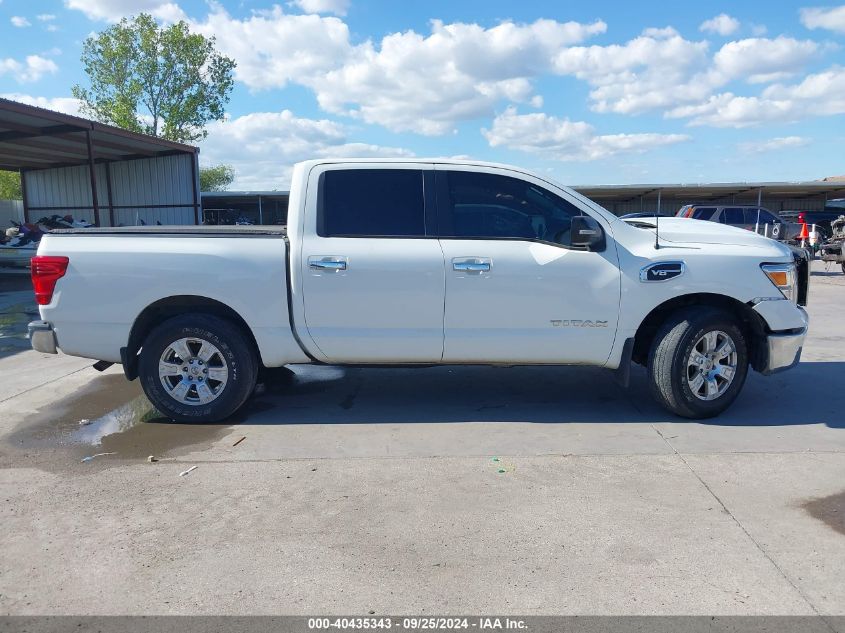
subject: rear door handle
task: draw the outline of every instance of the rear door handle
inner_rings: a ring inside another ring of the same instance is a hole
[[[308,264],[310,269],[319,271],[334,272],[345,271],[347,268],[347,258],[335,256],[312,256],[308,258]]]
[[[469,258],[454,258],[452,261],[454,271],[473,273],[479,274],[489,272],[491,271],[491,261],[489,258],[471,257]]]

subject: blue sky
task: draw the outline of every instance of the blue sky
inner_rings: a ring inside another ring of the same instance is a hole
[[[194,30],[217,37],[218,49],[237,60],[236,83],[225,121],[212,124],[201,146],[201,164],[230,163],[237,169],[236,188],[286,188],[293,162],[321,156],[462,156],[515,164],[544,172],[567,184],[803,180],[845,174],[845,5],[780,2],[637,3],[597,0],[587,3],[476,1],[296,0],[275,4],[261,0],[218,2],[181,0],[0,0],[0,95],[72,113],[79,107],[70,97],[71,85],[86,81],[79,62],[82,40],[124,16],[147,10],[164,23],[184,18]]]

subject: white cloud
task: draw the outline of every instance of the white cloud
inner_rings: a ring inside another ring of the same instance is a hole
[[[29,105],[35,106],[71,115],[79,115],[80,111],[80,102],[73,98],[67,97],[49,98],[32,96],[20,93],[8,93],[4,94],[0,94],[0,97]]]
[[[91,20],[111,22],[118,22],[121,18],[131,16],[143,12],[149,13],[155,17],[167,22],[172,22],[185,19],[185,15],[181,8],[175,3],[167,0],[63,0],[66,8],[82,11]]]
[[[210,124],[208,137],[201,143],[201,157],[203,164],[232,164],[236,173],[235,188],[258,189],[284,189],[288,187],[293,163],[315,157],[347,157],[351,156],[394,157],[414,156],[411,152],[402,148],[386,147],[349,141],[347,128],[338,122],[323,119],[319,120],[296,117],[290,110],[278,112],[259,112]]]
[[[452,130],[457,122],[491,115],[500,100],[537,104],[541,102],[533,92],[532,79],[549,70],[555,53],[563,47],[606,30],[604,22],[588,24],[539,20],[530,24],[503,23],[488,29],[475,24],[432,22],[432,32],[426,36],[410,31],[388,35],[377,46],[369,41],[356,47],[343,65],[307,82],[316,93],[320,106],[328,112],[353,116],[368,122],[382,125],[394,131],[411,131],[428,135],[444,134]]]
[[[765,25],[761,24],[751,24],[750,26],[752,34],[756,37],[761,37],[767,33],[768,29]]]
[[[530,24],[502,23],[488,29],[476,24],[432,22],[430,34],[421,34],[411,30],[387,35],[379,42],[351,43],[348,26],[339,18],[314,15],[287,14],[278,6],[242,19],[234,18],[220,5],[212,5],[212,13],[202,21],[192,23],[193,30],[217,37],[218,49],[237,61],[236,78],[252,89],[279,88],[293,82],[312,88],[323,111],[354,117],[398,131],[411,131],[432,135],[450,132],[457,122],[490,115],[501,100],[539,105],[543,99],[533,92],[532,80],[550,69],[555,54],[565,47],[607,30],[601,20],[590,24],[538,20]]]
[[[801,40],[780,36],[774,39],[752,38],[726,43],[715,55],[713,61],[713,85],[723,85],[731,80],[744,78],[750,83],[765,83],[782,80],[798,72],[818,55],[820,47],[817,43],[810,40]]]
[[[688,135],[650,133],[597,135],[593,126],[585,122],[559,118],[542,113],[518,114],[515,108],[509,108],[494,119],[492,129],[481,131],[492,147],[502,146],[562,161],[592,160],[605,158],[621,153],[640,152],[689,140]]]
[[[12,58],[0,59],[0,75],[9,74],[19,83],[25,83],[37,81],[47,74],[55,74],[58,70],[58,66],[50,59],[37,55],[28,55],[23,63]]]
[[[710,19],[705,21],[700,25],[699,30],[703,32],[709,32],[723,36],[727,36],[732,34],[739,30],[740,26],[740,22],[736,19],[724,13],[722,13]]]
[[[20,16],[13,16],[9,19],[12,25],[18,28],[23,28],[31,26],[31,24],[27,18]]]
[[[678,107],[666,113],[667,118],[690,118],[690,125],[707,125],[717,127],[748,127],[771,122],[793,122],[809,116],[827,116],[845,114],[845,67],[833,66],[825,71],[808,75],[799,83],[790,85],[776,84],[767,87],[760,96],[738,96],[730,92],[715,95],[700,104]]]
[[[800,147],[810,144],[810,139],[798,136],[789,136],[787,137],[779,137],[761,141],[754,141],[739,143],[738,148],[742,151],[748,153],[762,153],[772,151],[777,151],[782,149]]]
[[[641,35],[622,45],[616,44],[604,46],[572,47],[563,50],[556,56],[555,69],[559,74],[572,75],[587,82],[592,88],[590,95],[593,111],[634,114],[675,104],[679,101],[692,101],[704,98],[711,92],[709,86],[689,82],[690,77],[704,69],[708,62],[708,43],[686,40],[672,28],[648,29]]]
[[[36,16],[36,20],[43,22],[48,22],[52,21],[56,19],[56,16],[53,14],[40,14]]]
[[[819,28],[845,33],[845,4],[837,7],[823,7],[803,8],[800,12],[800,18],[803,25],[809,29],[815,29]]]
[[[348,57],[352,49],[347,25],[337,18],[314,15],[299,15],[285,14],[279,6],[241,20],[231,17],[221,5],[212,5],[212,11],[203,22],[192,22],[192,30],[217,38],[217,47],[222,53],[235,59],[237,63],[235,78],[253,89],[281,88],[291,81],[303,81],[326,72]]]
[[[294,0],[291,4],[298,7],[303,11],[307,13],[332,13],[341,16],[345,16],[348,10],[350,4],[350,0]]]
[[[733,81],[744,80],[755,84],[781,80],[797,72],[818,55],[821,47],[811,40],[802,41],[781,36],[775,39],[753,38],[726,43],[711,57],[708,53],[708,43],[688,41],[671,28],[661,29],[648,29],[641,35],[623,45],[573,47],[563,50],[557,57],[556,69],[560,74],[573,75],[587,82],[592,88],[590,95],[593,111],[635,114],[651,110],[673,108],[687,104],[701,103],[709,98],[715,90]]]

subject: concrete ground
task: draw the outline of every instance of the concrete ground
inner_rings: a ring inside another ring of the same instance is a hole
[[[845,615],[845,276],[815,263],[811,294],[812,331],[799,368],[767,379],[753,373],[737,403],[721,418],[699,423],[676,419],[650,401],[643,372],[636,370],[631,388],[620,390],[604,370],[576,368],[447,368],[400,370],[296,367],[294,376],[279,375],[239,418],[226,425],[181,425],[159,419],[134,383],[126,383],[117,369],[98,375],[87,361],[29,351],[19,329],[34,311],[28,293],[12,281],[0,286],[0,606],[1,614],[394,614],[401,613]]]

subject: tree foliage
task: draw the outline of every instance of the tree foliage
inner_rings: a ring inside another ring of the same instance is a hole
[[[222,164],[215,166],[200,168],[199,175],[201,191],[205,192],[222,191],[226,191],[233,181],[235,176],[233,166]]]
[[[14,171],[0,171],[0,200],[18,200],[22,199],[22,194],[20,174]]]
[[[214,39],[190,32],[187,23],[181,21],[166,27],[159,26],[151,15],[142,13],[132,18],[126,18],[102,32],[85,39],[81,61],[90,82],[89,88],[76,84],[72,90],[74,96],[83,102],[83,113],[105,123],[179,142],[193,142],[206,137],[205,125],[210,121],[222,119],[233,85],[234,60],[217,53]]]

